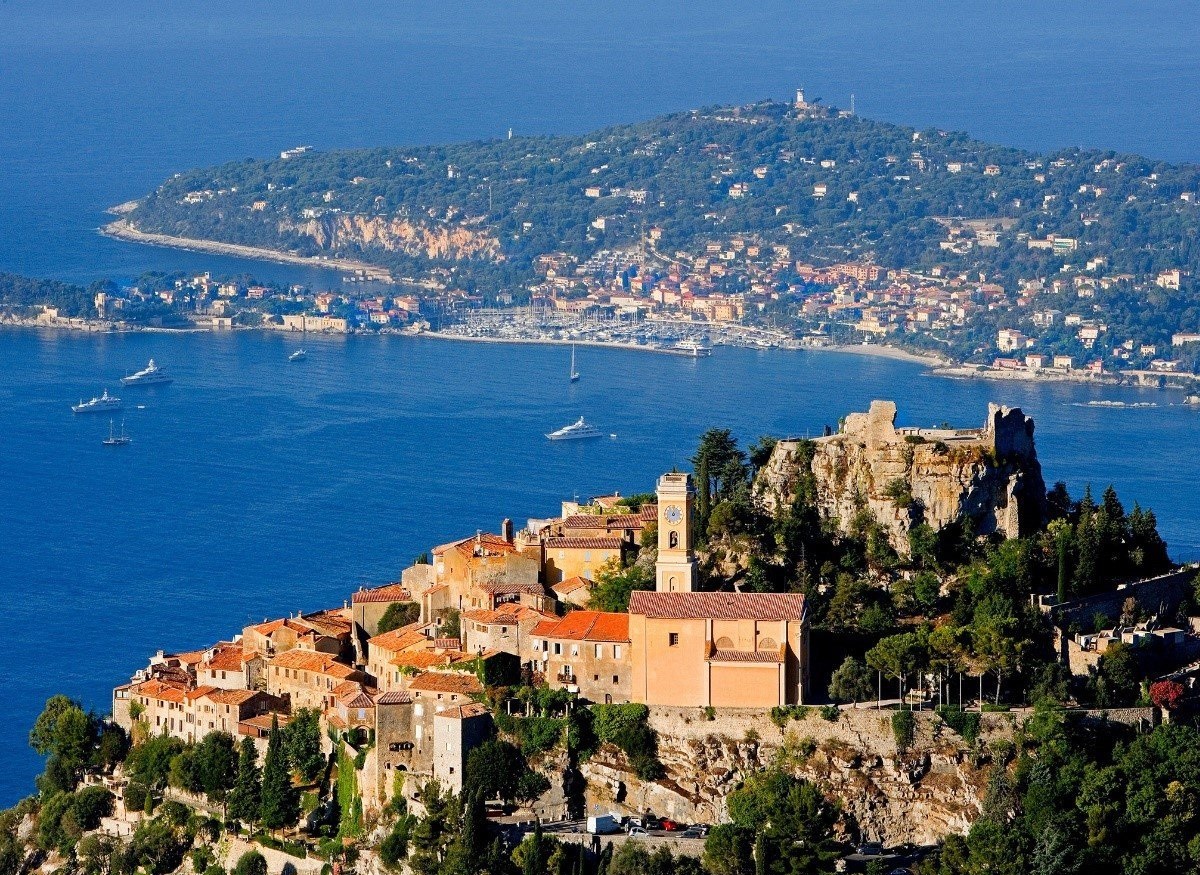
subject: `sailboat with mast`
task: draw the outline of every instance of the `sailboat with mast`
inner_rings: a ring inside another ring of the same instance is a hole
[[[122,420],[122,427],[119,435],[114,432],[113,424],[113,420],[110,419],[110,432],[108,438],[104,439],[103,444],[107,446],[123,446],[131,443],[131,438],[126,434],[124,420]]]
[[[575,345],[572,343],[571,352],[571,361],[569,373],[569,382],[574,383],[579,381],[580,375],[576,368],[575,349]]]

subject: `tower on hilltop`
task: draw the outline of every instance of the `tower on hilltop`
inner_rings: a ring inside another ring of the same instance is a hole
[[[673,472],[660,476],[656,490],[658,505],[658,556],[656,564],[656,590],[660,592],[693,592],[696,573],[693,524],[695,492],[690,474]]]
[[[810,105],[807,101],[805,95],[804,88],[801,87],[796,90],[794,105],[795,110],[803,111],[809,109]]]

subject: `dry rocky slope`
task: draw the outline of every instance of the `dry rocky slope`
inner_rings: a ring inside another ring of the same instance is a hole
[[[494,235],[462,226],[432,225],[401,218],[344,214],[330,214],[298,223],[284,221],[279,224],[280,234],[294,233],[310,238],[324,251],[368,250],[374,248],[434,260],[454,260],[478,258],[492,261],[503,260],[499,241]]]
[[[780,731],[761,711],[719,711],[711,721],[698,709],[654,708],[649,721],[659,735],[659,755],[667,772],[663,780],[640,782],[617,751],[607,747],[582,767],[588,783],[588,811],[640,812],[647,810],[685,822],[718,822],[724,819],[726,798],[749,775],[774,763],[817,784],[846,814],[844,825],[851,835],[892,845],[905,842],[934,843],[950,833],[964,833],[980,813],[991,765],[986,746],[973,748],[930,712],[915,714],[917,729],[912,747],[898,751],[889,712],[863,708],[843,710],[837,722],[826,721],[815,708]],[[980,741],[1012,737],[1008,715],[984,714]]]
[[[815,479],[819,506],[823,515],[836,520],[843,531],[849,531],[857,514],[864,508],[883,526],[894,549],[907,555],[910,529],[924,521],[936,531],[961,519],[971,519],[977,534],[999,533],[1012,538],[1035,531],[1044,518],[1046,489],[1034,445],[1034,422],[1019,409],[989,405],[986,423],[979,429],[929,428],[895,428],[896,404],[889,401],[872,401],[869,412],[849,414],[838,433],[816,439],[811,471]],[[777,446],[755,485],[766,506],[775,512],[793,499],[803,457],[799,440],[781,440]]]

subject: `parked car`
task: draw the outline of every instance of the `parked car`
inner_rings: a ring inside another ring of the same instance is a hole
[[[709,830],[708,824],[694,824],[688,827],[689,831],[695,831],[699,833],[700,837],[707,837]]]
[[[884,853],[884,849],[881,843],[863,843],[858,846],[855,853],[860,856],[882,856]]]
[[[660,828],[665,831],[677,831],[681,829],[680,824],[668,818],[665,818],[660,821]]]
[[[628,836],[631,838],[647,837],[649,835],[645,828],[634,826],[629,828]]]
[[[689,828],[681,833],[681,837],[687,839],[698,839],[703,838],[703,836],[699,829]]]

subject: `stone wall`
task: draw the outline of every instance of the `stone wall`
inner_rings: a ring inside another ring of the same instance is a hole
[[[998,738],[1011,738],[1011,716],[1004,714],[982,714],[981,746],[974,751],[932,712],[916,713],[918,735],[908,751],[898,752],[891,724],[892,711],[864,708],[843,708],[837,722],[826,721],[815,708],[780,730],[763,710],[722,709],[709,721],[701,709],[651,708],[651,724],[659,734],[659,752],[667,774],[659,782],[641,782],[631,773],[619,752],[606,747],[582,767],[588,782],[587,813],[639,813],[646,810],[686,822],[718,822],[726,818],[725,800],[747,775],[775,763],[816,783],[845,810],[851,833],[888,843],[932,842],[951,832],[964,832],[979,814],[990,768],[985,743]]]
[[[909,552],[908,532],[923,521],[937,531],[951,523],[970,517],[978,534],[999,532],[1011,538],[1037,530],[1045,516],[1045,486],[1034,445],[1034,423],[1019,409],[990,405],[982,429],[895,428],[896,405],[889,401],[873,401],[867,413],[849,413],[838,434],[815,439],[811,471],[816,480],[817,500],[822,516],[836,520],[844,532],[863,508],[883,527],[893,547],[902,554]],[[790,503],[800,474],[800,442],[793,440],[779,441],[755,486],[767,507],[773,511]]]
[[[1095,614],[1101,613],[1113,620],[1117,619],[1127,598],[1133,597],[1143,611],[1170,619],[1174,616],[1181,602],[1191,594],[1200,569],[1199,565],[1190,565],[1178,571],[1145,580],[1127,584],[1113,591],[1068,601],[1048,608],[1054,623],[1061,626],[1069,626],[1073,623],[1084,625],[1090,624]]]

